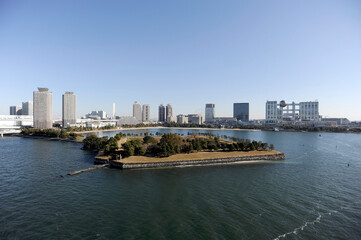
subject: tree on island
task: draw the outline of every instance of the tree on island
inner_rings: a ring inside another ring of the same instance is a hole
[[[105,137],[99,138],[95,135],[88,135],[83,141],[83,149],[86,150],[99,150],[105,147],[105,146],[108,142],[108,137]]]
[[[109,139],[107,137],[99,138],[95,135],[91,135],[84,139],[83,149],[95,150],[104,149],[104,153],[110,156],[115,156],[120,154],[124,157],[128,157],[137,155],[140,156],[145,156],[168,157],[175,154],[184,153],[189,153],[201,151],[216,151],[220,149],[224,151],[264,151],[268,149],[274,150],[273,143],[268,148],[268,144],[260,141],[252,141],[248,139],[241,139],[234,137],[221,136],[225,138],[221,140],[221,139],[212,135],[204,134],[201,136],[181,137],[177,134],[173,133],[164,133],[161,138],[157,139],[151,136],[146,136],[141,139],[138,138],[129,140],[122,145],[122,150],[118,149],[118,142],[124,134],[120,133]],[[234,140],[232,141],[224,139],[227,138]],[[155,135],[160,135],[159,133]]]

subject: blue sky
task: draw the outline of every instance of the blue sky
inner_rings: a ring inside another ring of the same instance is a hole
[[[74,91],[78,98],[78,118],[92,110],[104,110],[110,113],[114,101],[118,115],[131,115],[133,101],[151,105],[151,117],[156,118],[158,104],[172,104],[175,114],[186,113],[204,113],[205,103],[216,103],[216,116],[232,116],[233,102],[250,102],[250,118],[255,119],[264,118],[266,100],[307,101],[319,100],[321,115],[331,117],[347,117],[352,120],[361,120],[361,1],[356,0],[264,1],[193,1],[155,1],[95,1],[87,0],[37,1],[18,1],[0,0],[0,77],[1,95],[0,114],[8,114],[10,105],[21,105],[21,101],[32,100],[32,92],[38,87],[48,87],[53,93],[54,118],[61,118],[61,95],[66,91]]]

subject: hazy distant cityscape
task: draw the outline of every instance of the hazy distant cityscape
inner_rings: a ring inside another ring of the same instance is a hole
[[[87,127],[98,128],[108,126],[119,127],[126,125],[165,123],[192,124],[198,125],[207,124],[214,125],[218,127],[253,126],[310,126],[317,127],[360,126],[360,122],[351,122],[346,118],[323,118],[320,114],[318,101],[308,101],[296,103],[283,100],[279,101],[267,101],[265,105],[265,118],[255,120],[250,118],[250,110],[251,104],[247,102],[243,103],[233,103],[233,116],[217,116],[216,111],[216,105],[212,103],[206,103],[204,114],[192,113],[183,113],[175,115],[171,104],[163,105],[161,103],[155,111],[158,111],[158,119],[150,120],[151,108],[149,104],[141,104],[135,100],[132,107],[133,111],[133,116],[120,116],[116,115],[116,104],[112,103],[113,111],[111,115],[107,114],[104,110],[94,110],[78,119],[77,115],[77,96],[72,92],[65,92],[62,96],[62,119],[53,119],[52,112],[52,92],[47,88],[38,88],[38,91],[33,91],[33,101],[24,101],[21,106],[9,106],[9,115],[0,115],[0,129],[3,134],[18,132],[21,127],[31,127],[43,129],[55,127]]]

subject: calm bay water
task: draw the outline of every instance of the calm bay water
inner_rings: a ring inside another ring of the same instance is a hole
[[[102,169],[70,177],[56,178],[60,174],[91,167],[93,163],[94,153],[80,150],[81,144],[14,137],[7,137],[0,139],[0,239],[361,239],[361,135],[336,133],[308,133],[220,130],[219,131],[201,130],[199,131],[265,141],[274,144],[277,150],[285,152],[287,157],[284,162],[164,169],[134,170]],[[134,132],[174,132],[186,134],[195,130],[153,129],[155,130],[138,130]],[[113,136],[116,132],[106,132],[99,135]]]

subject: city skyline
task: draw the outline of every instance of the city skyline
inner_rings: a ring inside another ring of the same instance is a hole
[[[251,118],[249,114],[250,110],[249,103],[233,103],[233,118],[237,118],[239,120],[247,122],[251,120],[266,120],[270,118],[267,115],[269,108],[268,104],[271,102],[277,105],[289,105],[294,107],[300,105],[311,104],[309,107],[315,107],[312,104],[316,104],[317,108],[317,112],[313,113],[317,115],[318,121],[322,118],[330,118],[329,116],[321,115],[319,112],[318,101],[309,101],[301,102],[300,104],[293,101],[288,102],[284,100],[276,101],[267,101],[265,111],[264,117],[259,119]],[[166,105],[160,104],[158,107],[158,117],[150,117],[150,104],[141,104],[137,101],[133,101],[133,108],[132,115],[139,123],[142,122],[153,121],[168,122],[168,111],[171,118],[173,115],[173,109],[170,103]],[[212,119],[228,117],[230,116],[216,116],[215,111],[215,104],[205,104],[205,112],[193,113],[203,116],[206,122],[207,117],[210,113],[208,108],[212,108],[212,117],[208,120]],[[28,101],[26,102],[22,102],[22,106],[10,106],[10,115],[26,115],[28,114],[23,114],[24,104],[28,104],[31,103],[31,112],[32,110],[32,101]],[[83,116],[79,117],[76,112],[76,96],[72,95],[75,97],[74,103],[71,104],[75,106],[72,111],[74,111],[73,116],[71,121],[75,123],[76,119],[87,117],[89,114],[81,115]],[[115,116],[120,117],[127,117],[127,115],[115,115],[116,110],[114,102],[112,105],[112,115],[107,116],[114,120]],[[62,96],[62,121],[64,126],[64,94]],[[246,108],[244,110],[238,109],[241,105],[245,105]],[[174,115],[175,119],[177,115],[184,115],[184,113],[178,113]],[[305,112],[305,108],[300,108],[301,112],[299,113]],[[65,95],[70,94],[74,93],[66,91]],[[245,114],[245,116],[241,116],[235,117],[239,114]],[[107,111],[102,110],[98,110],[103,113]],[[314,116],[307,120],[313,120]],[[343,118],[347,119],[347,117],[340,117],[337,119]],[[284,109],[288,112],[288,107]],[[160,113],[162,107],[163,114]],[[48,89],[46,88],[37,88],[40,89]],[[53,117],[53,113],[51,118],[57,119]],[[101,119],[105,119],[104,115]],[[330,117],[335,119],[338,117]],[[160,118],[164,118],[164,120],[160,120]],[[51,108],[53,107],[51,103]]]
[[[0,48],[0,79],[2,87],[0,114],[7,114],[10,106],[15,106],[32,99],[32,90],[38,86],[46,86],[53,91],[53,119],[61,119],[62,110],[61,99],[62,93],[68,91],[76,92],[78,97],[77,108],[78,118],[95,109],[112,113],[112,103],[116,103],[116,114],[122,116],[132,116],[131,106],[134,100],[149,104],[153,110],[162,102],[169,102],[175,110],[174,115],[185,113],[204,114],[204,103],[214,103],[217,107],[217,116],[233,116],[232,103],[250,102],[250,119],[263,119],[265,102],[274,100],[311,101],[319,100],[320,104],[320,114],[324,117],[345,117],[351,120],[361,120],[361,111],[358,111],[361,100],[358,90],[361,86],[361,43],[361,18],[359,1],[334,1],[274,2],[262,1],[257,3],[235,1],[221,2],[165,2],[155,1],[151,3],[114,2],[104,5],[96,1],[89,1],[87,5],[70,1],[55,2],[41,1],[33,3],[5,1],[1,3]],[[157,119],[157,111],[151,111],[151,119]],[[183,96],[188,92],[195,93],[187,98]],[[65,13],[68,21],[62,21]]]

